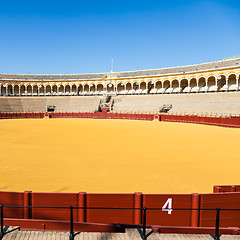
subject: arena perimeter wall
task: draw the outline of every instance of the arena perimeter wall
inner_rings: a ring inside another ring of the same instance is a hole
[[[106,113],[100,112],[90,113],[86,112],[82,113],[68,113],[63,113],[0,113],[0,119],[7,119],[30,118],[42,118],[46,117],[57,118],[85,118],[108,119],[121,119],[144,120],[153,120],[155,119],[160,121],[177,122],[195,123],[229,127],[240,127],[240,117],[230,116],[232,117],[210,117],[202,116],[180,115],[171,115],[149,114],[145,114],[123,113]]]
[[[214,227],[216,219],[216,211],[205,210],[200,210],[206,208],[240,209],[240,192],[224,193],[196,194],[144,194],[140,193],[128,194],[87,193],[83,192],[77,193],[42,193],[25,191],[27,192],[0,192],[0,204],[7,206],[22,206],[45,207],[81,207],[85,209],[76,209],[74,211],[74,221],[78,222],[101,223],[117,223],[142,224],[140,209],[123,210],[115,209],[86,209],[86,208],[102,207],[103,208],[139,208],[143,207],[152,208],[162,208],[169,199],[172,199],[172,208],[171,215],[168,211],[156,210],[147,210],[147,225],[177,226],[206,227]],[[4,218],[19,219],[37,219],[63,221],[69,221],[69,209],[55,209],[33,208],[4,208]],[[226,211],[222,210],[220,213],[220,227],[240,227],[240,211]],[[198,210],[174,210],[174,208],[185,209],[193,208]]]

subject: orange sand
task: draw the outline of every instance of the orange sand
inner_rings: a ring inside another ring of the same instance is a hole
[[[173,193],[212,192],[213,185],[224,184],[240,184],[239,170],[240,164],[239,152],[240,130],[236,129],[181,123],[166,123],[154,121],[110,120],[78,119],[24,119],[19,120],[0,120],[0,139],[1,149],[0,158],[1,162],[0,191],[22,191],[26,190],[56,192],[78,192],[82,191],[93,192],[135,192],[140,191],[146,193]]]

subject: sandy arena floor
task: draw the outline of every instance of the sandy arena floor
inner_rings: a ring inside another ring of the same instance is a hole
[[[110,120],[78,119],[22,119],[18,120],[0,120],[0,140],[1,148],[0,159],[1,163],[0,186],[0,191],[22,191],[26,190],[56,192],[130,192],[157,193],[173,193],[212,192],[213,185],[224,184],[239,184],[239,174],[240,160],[239,153],[240,129],[236,129],[181,123],[166,123],[154,121]]]

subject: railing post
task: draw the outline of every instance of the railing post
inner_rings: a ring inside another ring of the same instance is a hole
[[[3,222],[3,207],[5,206],[1,205],[0,204],[1,210],[1,237],[5,236],[4,235]]]
[[[73,206],[70,206],[70,240],[74,240],[73,224]]]
[[[144,240],[148,239],[146,237],[146,212],[147,208],[145,206],[143,209],[143,240]]]
[[[220,208],[216,208],[216,212],[217,210],[216,215],[216,220],[215,235],[215,240],[220,240],[219,232],[219,228],[220,216]]]

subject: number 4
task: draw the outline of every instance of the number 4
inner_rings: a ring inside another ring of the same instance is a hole
[[[168,199],[165,203],[162,208],[162,211],[168,211],[168,214],[171,214],[172,210],[172,198],[168,198]]]

